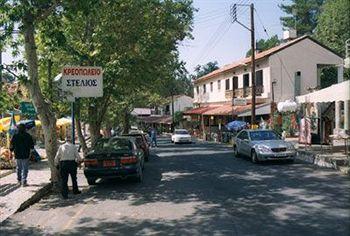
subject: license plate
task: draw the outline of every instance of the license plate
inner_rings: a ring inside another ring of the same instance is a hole
[[[116,166],[116,161],[114,160],[106,160],[104,161],[103,162],[103,167],[112,167]]]

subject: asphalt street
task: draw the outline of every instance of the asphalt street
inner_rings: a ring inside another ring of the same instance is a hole
[[[328,235],[346,236],[350,235],[350,179],[332,170],[316,168],[308,164],[297,163],[293,164],[279,163],[253,164],[247,159],[234,157],[232,149],[224,145],[203,143],[176,145],[167,140],[163,139],[145,167],[144,182],[140,184],[125,180],[112,180],[102,181],[95,186],[89,187],[81,173],[78,180],[82,186],[83,193],[63,201],[56,193],[48,196],[24,211],[14,215],[1,225],[1,235],[266,235],[270,236],[305,235]]]

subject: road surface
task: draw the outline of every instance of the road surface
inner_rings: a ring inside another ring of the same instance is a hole
[[[98,185],[89,187],[81,174],[78,181],[83,185],[81,195],[72,197],[68,200],[62,200],[59,196],[52,194],[26,210],[14,215],[1,225],[1,235],[49,235],[53,234],[70,235],[266,235],[270,236],[305,235],[350,235],[350,179],[331,170],[318,169],[306,164],[276,164],[272,163],[255,165],[245,158],[234,158],[231,148],[223,145],[205,143],[177,145],[172,144],[169,139],[163,139],[151,159],[146,165],[144,182],[139,184],[128,181],[114,180],[102,181]]]

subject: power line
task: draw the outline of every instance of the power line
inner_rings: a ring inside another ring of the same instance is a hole
[[[287,74],[287,77],[292,87],[293,85],[294,87],[294,83],[292,78],[289,72],[286,67],[286,66],[281,58],[278,54],[279,53],[274,54],[277,56],[283,68]],[[256,13],[258,17],[258,19],[263,28],[265,33],[268,37],[268,38],[272,38],[271,37],[263,23],[261,18],[258,12],[255,10]]]

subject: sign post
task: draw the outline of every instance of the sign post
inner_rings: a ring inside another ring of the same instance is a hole
[[[69,95],[68,100],[72,101],[71,105],[72,127],[72,143],[75,144],[75,98],[86,97],[103,97],[103,72],[101,67],[93,67],[71,66],[65,66],[62,71],[62,80],[61,87],[63,91],[68,92]]]
[[[31,117],[34,117],[36,115],[36,111],[34,105],[30,102],[20,102],[20,109],[22,114],[27,115]]]

